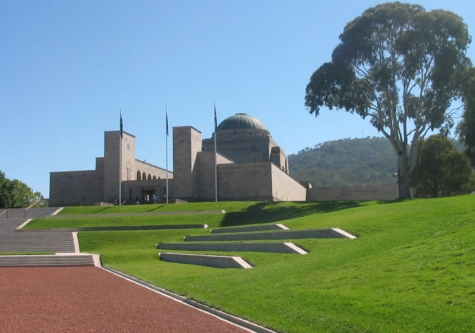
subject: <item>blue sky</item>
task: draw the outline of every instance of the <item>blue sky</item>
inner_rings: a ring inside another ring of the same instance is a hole
[[[104,155],[103,132],[119,129],[119,109],[123,112],[124,130],[136,136],[136,158],[165,168],[165,106],[168,106],[170,127],[191,125],[201,131],[203,138],[211,137],[214,124],[212,103],[216,103],[218,122],[236,113],[244,112],[261,120],[288,155],[325,141],[366,136],[380,136],[368,121],[342,111],[323,111],[319,117],[311,116],[304,107],[305,88],[313,71],[329,59],[345,24],[381,1],[251,0],[141,1],[51,0],[0,0],[0,99],[2,146],[0,158],[0,169],[11,179],[19,179],[48,198],[50,171],[90,170],[95,168],[95,158]],[[427,9],[447,9],[463,17],[473,36],[475,27],[475,14],[471,0],[440,1],[414,1]],[[170,136],[169,143],[169,167],[173,169]],[[473,46],[469,50],[470,57],[475,60]]]

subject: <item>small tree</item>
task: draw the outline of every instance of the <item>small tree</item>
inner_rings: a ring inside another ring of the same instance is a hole
[[[413,173],[413,184],[415,188],[415,195],[418,197],[431,197],[435,198],[443,196],[450,196],[469,193],[474,189],[473,179],[471,181],[472,170],[470,163],[467,157],[456,149],[452,142],[442,135],[434,135],[425,140],[421,140],[419,150],[418,161]]]
[[[0,171],[0,208],[26,208],[35,203],[39,206],[47,206],[48,203],[41,194],[40,192],[35,192],[28,186],[24,183],[16,179],[12,180],[6,178],[4,172]]]
[[[446,127],[450,128],[453,123],[450,108],[452,102],[462,95],[462,83],[461,74],[472,66],[466,55],[467,48],[471,41],[467,26],[459,16],[448,11],[436,10],[428,12],[421,6],[393,2],[367,9],[363,14],[347,24],[340,37],[341,43],[334,49],[331,62],[325,63],[314,72],[306,89],[305,103],[310,113],[318,115],[321,107],[342,109],[369,119],[372,125],[388,139],[397,157],[398,169],[399,198],[410,198],[411,174],[416,165],[419,142],[430,130]]]

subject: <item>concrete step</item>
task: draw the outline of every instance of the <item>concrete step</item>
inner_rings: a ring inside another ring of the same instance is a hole
[[[54,267],[77,266],[94,266],[95,264],[93,255],[87,254],[70,254],[66,255],[22,255],[0,256],[0,267]]]
[[[156,244],[157,249],[175,250],[194,251],[212,251],[235,252],[255,252],[278,253],[288,253],[305,254],[309,253],[289,241],[285,243],[160,243]]]
[[[170,262],[178,263],[199,265],[203,266],[219,268],[234,268],[245,269],[252,268],[252,266],[240,257],[223,256],[205,255],[186,254],[176,253],[159,253],[158,255],[160,260]]]
[[[331,229],[322,229],[300,230],[293,230],[277,231],[263,232],[241,233],[208,235],[188,236],[183,237],[185,241],[231,241],[270,240],[283,240],[317,238],[344,238],[355,239],[356,237],[338,228],[333,228]]]

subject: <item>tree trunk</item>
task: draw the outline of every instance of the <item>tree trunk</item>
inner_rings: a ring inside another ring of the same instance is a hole
[[[411,190],[410,179],[408,177],[399,177],[399,199],[407,199],[412,197],[411,195],[410,188]]]
[[[410,188],[411,190],[411,170],[407,156],[404,152],[403,154],[398,154],[398,175],[399,195],[399,199],[407,199],[412,198]]]
[[[433,198],[437,198],[438,196],[438,173],[437,166],[434,166],[433,181]]]

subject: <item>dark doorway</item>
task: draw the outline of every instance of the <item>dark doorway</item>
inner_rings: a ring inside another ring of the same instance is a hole
[[[151,189],[142,188],[141,195],[141,203],[147,204],[152,203],[154,203],[155,192],[155,188]]]

